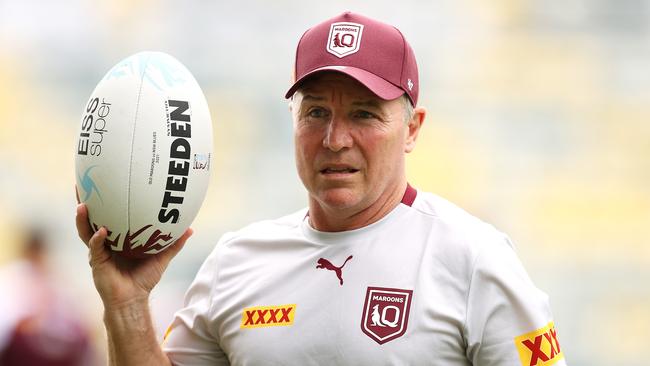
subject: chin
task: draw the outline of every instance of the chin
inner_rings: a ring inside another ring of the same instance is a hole
[[[353,188],[340,187],[342,188],[329,188],[317,193],[316,198],[321,206],[336,209],[346,209],[356,206],[360,201],[359,195]]]

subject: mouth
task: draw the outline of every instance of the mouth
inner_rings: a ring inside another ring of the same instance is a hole
[[[320,173],[324,175],[330,176],[341,175],[347,175],[356,173],[360,170],[351,167],[341,166],[330,166],[320,170]]]

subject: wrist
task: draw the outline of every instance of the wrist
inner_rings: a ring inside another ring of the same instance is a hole
[[[151,323],[149,304],[147,298],[141,299],[139,298],[108,305],[105,305],[104,316],[104,322],[108,330],[113,330],[119,332],[135,332],[142,334],[153,331]]]
[[[151,318],[148,298],[137,298],[104,307],[104,321],[107,333],[109,346],[109,359],[111,365],[135,365],[139,366],[148,365],[169,365],[169,361],[162,351]]]
[[[112,300],[102,299],[105,311],[105,316],[109,313],[116,313],[114,314],[125,313],[131,311],[135,309],[140,309],[149,308],[148,296],[139,296],[124,300]]]

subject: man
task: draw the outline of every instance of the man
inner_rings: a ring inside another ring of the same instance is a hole
[[[405,154],[413,150],[426,113],[417,105],[419,84],[414,53],[398,29],[360,15],[347,12],[307,30],[297,46],[294,83],[285,96],[291,98],[297,171],[309,195],[309,208],[277,220],[255,223],[237,232],[224,235],[202,267],[187,294],[185,307],[178,311],[161,348],[156,342],[148,308],[147,297],[169,262],[191,234],[189,230],[171,249],[143,263],[116,263],[102,243],[107,233],[103,228],[92,235],[84,205],[78,208],[77,222],[81,238],[89,244],[94,279],[106,309],[105,317],[112,363],[122,365],[211,365],[232,364],[359,365],[402,364],[425,365],[565,365],[545,295],[533,286],[505,235],[441,198],[412,188],[405,179]]]
[[[70,298],[63,287],[63,282],[57,280],[48,263],[50,254],[47,235],[40,229],[32,228],[27,230],[20,246],[19,257],[7,265],[0,265],[0,332],[0,365],[7,366],[83,366],[93,362],[94,351],[91,347],[89,332],[84,321],[75,307],[76,303]]]

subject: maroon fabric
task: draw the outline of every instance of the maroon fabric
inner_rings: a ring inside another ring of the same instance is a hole
[[[345,13],[321,23],[306,31],[300,40],[296,50],[294,83],[284,97],[290,98],[305,80],[314,74],[327,70],[342,72],[354,78],[363,84],[380,98],[389,100],[397,97],[403,93],[407,94],[414,106],[417,104],[419,89],[418,71],[414,53],[411,47],[398,29],[392,26],[361,15],[349,12]],[[334,36],[330,35],[333,23],[344,23],[364,25],[358,40],[358,51],[340,57],[328,51],[328,47],[333,47],[332,43]]]
[[[89,350],[89,338],[85,331],[73,321],[60,319],[47,319],[46,323],[42,319],[32,318],[27,318],[18,325],[11,336],[10,340],[4,349],[0,351],[0,365],[5,366],[87,366]]]
[[[417,194],[417,190],[415,189],[407,183],[407,187],[401,202],[402,203],[408,206],[412,206],[412,205],[416,198]]]

